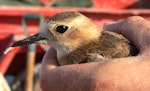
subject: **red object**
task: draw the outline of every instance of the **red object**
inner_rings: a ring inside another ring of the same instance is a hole
[[[112,9],[110,10],[115,9],[123,9],[136,8],[138,7],[138,1],[140,0],[93,0],[94,7],[101,9]]]
[[[0,55],[0,71],[3,75],[7,70],[8,66],[9,66],[14,56],[18,50],[18,48],[15,48],[15,50],[11,50],[9,53],[5,55],[4,52],[10,45],[10,44],[13,40],[13,35],[8,35],[7,37],[6,35],[6,39],[5,37],[2,41],[1,39],[0,46],[1,44],[1,48],[0,52],[1,50]]]

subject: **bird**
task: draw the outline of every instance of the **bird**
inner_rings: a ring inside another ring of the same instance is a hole
[[[136,47],[126,38],[122,35],[117,33],[105,30],[102,31],[102,30],[87,17],[84,15],[78,12],[70,11],[66,11],[68,12],[62,12],[55,15],[45,20],[42,26],[42,31],[41,31],[34,35],[19,41],[15,42],[11,47],[21,46],[30,44],[34,43],[38,43],[41,41],[43,41],[57,50],[57,59],[60,66],[64,65],[79,64],[93,62],[106,62],[114,58],[120,58],[137,55],[138,51]]]

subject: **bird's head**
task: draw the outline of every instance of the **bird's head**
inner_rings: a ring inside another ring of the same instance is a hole
[[[81,45],[88,43],[88,41],[94,40],[99,37],[100,33],[100,32],[97,26],[91,22],[88,18],[80,13],[76,12],[62,12],[64,13],[59,13],[47,19],[44,23],[41,31],[37,34],[20,41],[17,42],[12,45],[12,47],[18,46],[25,45],[29,44],[34,43],[41,40],[46,40],[48,44],[52,46],[56,49],[71,50],[69,51],[73,50]]]

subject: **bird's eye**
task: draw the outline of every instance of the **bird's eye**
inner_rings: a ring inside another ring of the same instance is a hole
[[[59,33],[64,33],[66,30],[67,32],[68,26],[62,25],[58,26],[57,25],[56,31]]]

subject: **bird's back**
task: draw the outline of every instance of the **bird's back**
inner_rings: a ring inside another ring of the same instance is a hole
[[[136,48],[130,43],[130,41],[123,36],[119,34],[113,32],[107,31],[102,31],[101,36],[100,35],[99,39],[92,41],[86,45],[84,45],[78,48],[74,51],[72,52],[63,59],[67,61],[66,64],[77,64],[89,62],[99,61],[103,61],[105,60],[101,60],[103,56],[104,59],[111,58],[119,58],[123,57],[132,56],[136,55],[138,52]],[[100,56],[100,60],[99,58],[98,60],[99,57],[96,56]]]

